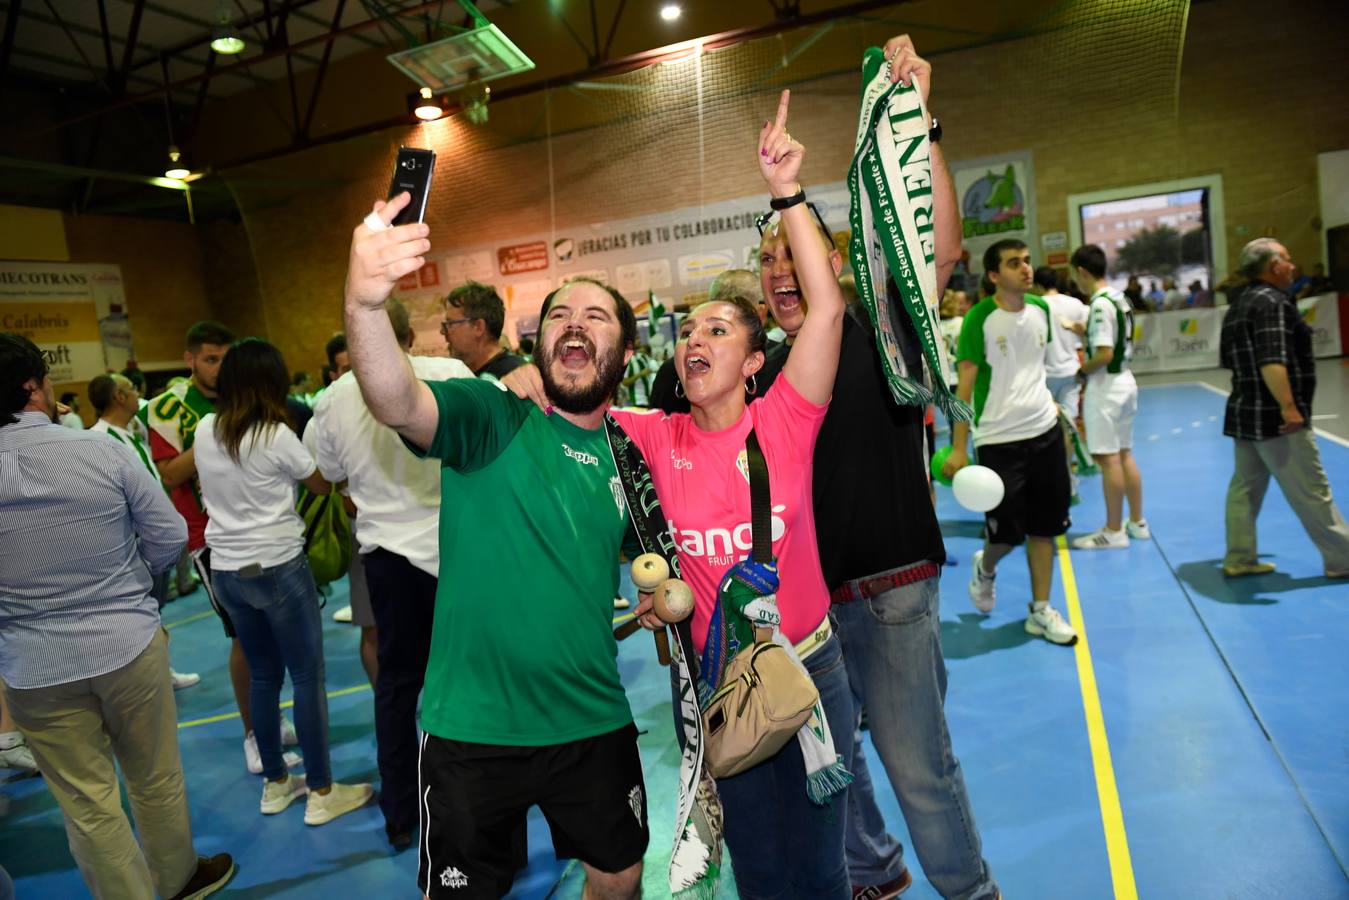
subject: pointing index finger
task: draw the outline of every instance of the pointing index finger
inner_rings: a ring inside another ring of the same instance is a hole
[[[777,112],[775,125],[779,129],[785,129],[787,121],[790,96],[790,90],[788,89],[782,91]]]

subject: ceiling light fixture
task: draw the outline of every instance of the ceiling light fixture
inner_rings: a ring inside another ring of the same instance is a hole
[[[221,55],[233,55],[241,53],[245,48],[245,43],[237,30],[231,23],[231,17],[228,5],[222,1],[217,8],[217,24],[212,33],[211,49]]]
[[[681,7],[677,4],[669,3],[662,6],[660,10],[660,15],[662,19],[668,22],[674,21],[680,17],[682,12]]]
[[[168,149],[168,155],[170,163],[164,174],[166,178],[172,179],[180,181],[189,177],[191,174],[190,170],[181,162],[181,153],[179,149],[176,145],[170,145]]]
[[[443,108],[433,95],[432,89],[428,87],[421,87],[413,112],[416,117],[424,121],[432,121],[440,118],[444,112]]]

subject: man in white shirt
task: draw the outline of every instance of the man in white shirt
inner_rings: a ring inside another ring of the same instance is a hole
[[[1080,289],[1091,298],[1086,340],[1090,355],[1080,369],[1086,377],[1083,410],[1089,451],[1101,469],[1107,521],[1101,529],[1073,541],[1075,549],[1120,549],[1129,547],[1130,538],[1149,539],[1151,534],[1143,517],[1141,475],[1131,450],[1133,425],[1137,410],[1138,387],[1129,366],[1132,350],[1133,311],[1125,297],[1106,283],[1106,256],[1101,247],[1089,244],[1078,248],[1071,258],[1073,277]],[[1129,522],[1122,522],[1125,495],[1129,504]]]
[[[157,466],[153,463],[148,445],[133,427],[140,404],[140,394],[135,385],[123,375],[99,375],[89,383],[88,397],[99,418],[89,430],[96,433],[102,433],[127,446],[162,487],[162,480]],[[167,569],[159,573],[151,573],[152,583],[151,596],[155,598],[161,611],[168,599],[168,585],[174,569]],[[200,683],[200,675],[196,673],[182,673],[170,669],[174,690],[184,689]]]
[[[1080,440],[1076,424],[1079,415],[1082,387],[1077,376],[1082,360],[1081,356],[1082,342],[1080,333],[1085,331],[1088,315],[1088,307],[1076,298],[1058,291],[1058,274],[1051,266],[1041,266],[1036,269],[1033,277],[1035,288],[1048,306],[1054,330],[1054,339],[1046,349],[1046,382],[1062,414],[1065,431],[1065,452],[1071,472],[1074,454],[1074,444]],[[1073,502],[1078,502],[1078,473],[1073,472],[1071,477]]]
[[[356,508],[355,531],[374,615],[378,665],[375,689],[375,718],[381,785],[380,801],[390,842],[399,847],[410,844],[418,818],[416,712],[429,654],[439,562],[440,466],[435,460],[416,458],[395,431],[377,422],[366,405],[354,372],[347,372],[320,395],[305,437],[326,480],[347,482],[348,493]],[[455,359],[409,356],[413,371],[420,380],[474,377],[467,365]],[[406,309],[394,298],[385,303],[395,335],[404,348],[411,348],[414,338]]]
[[[78,396],[74,391],[61,394],[60,403],[69,409],[59,416],[59,424],[74,430],[83,430],[85,426],[79,412]]]
[[[957,395],[974,406],[974,444],[979,464],[996,471],[1006,489],[1000,505],[986,514],[984,548],[974,554],[969,592],[978,611],[990,613],[995,602],[994,580],[996,564],[1022,542],[1026,542],[1032,598],[1024,629],[1059,645],[1076,643],[1077,633],[1049,603],[1056,539],[1069,527],[1070,482],[1056,405],[1046,383],[1046,348],[1054,342],[1052,318],[1047,302],[1030,292],[1033,285],[1029,251],[1023,242],[1007,238],[988,247],[983,264],[996,292],[975,305],[965,317],[959,338]],[[969,463],[966,446],[970,423],[954,422],[952,451],[942,471],[948,478]]]

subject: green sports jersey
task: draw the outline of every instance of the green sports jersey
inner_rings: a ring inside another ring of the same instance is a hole
[[[1057,420],[1057,409],[1046,383],[1046,349],[1054,341],[1051,314],[1047,304],[1040,296],[1026,294],[1024,307],[1018,313],[1001,309],[992,297],[986,298],[966,313],[959,335],[957,356],[958,362],[972,362],[978,367],[972,396],[975,415],[973,431],[974,445],[1010,443],[1035,437],[1052,427]]]
[[[428,382],[440,409],[440,425],[427,455],[441,460],[440,574],[421,716],[422,729],[438,737],[466,742],[518,746],[537,746],[569,742],[613,731],[633,721],[618,672],[612,627],[613,601],[618,585],[618,554],[629,524],[626,504],[603,427],[590,432],[487,383],[473,378]]]

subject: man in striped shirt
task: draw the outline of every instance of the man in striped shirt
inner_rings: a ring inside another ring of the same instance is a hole
[[[170,681],[166,641],[151,590],[151,574],[172,567],[186,543],[186,526],[158,483],[128,449],[100,436],[56,426],[56,402],[43,353],[27,338],[0,333],[0,509],[0,666],[9,710],[65,816],[70,850],[94,896],[202,898],[223,886],[236,870],[231,856],[196,857],[177,738],[176,708]],[[116,768],[121,767],[140,841],[123,811]]]

